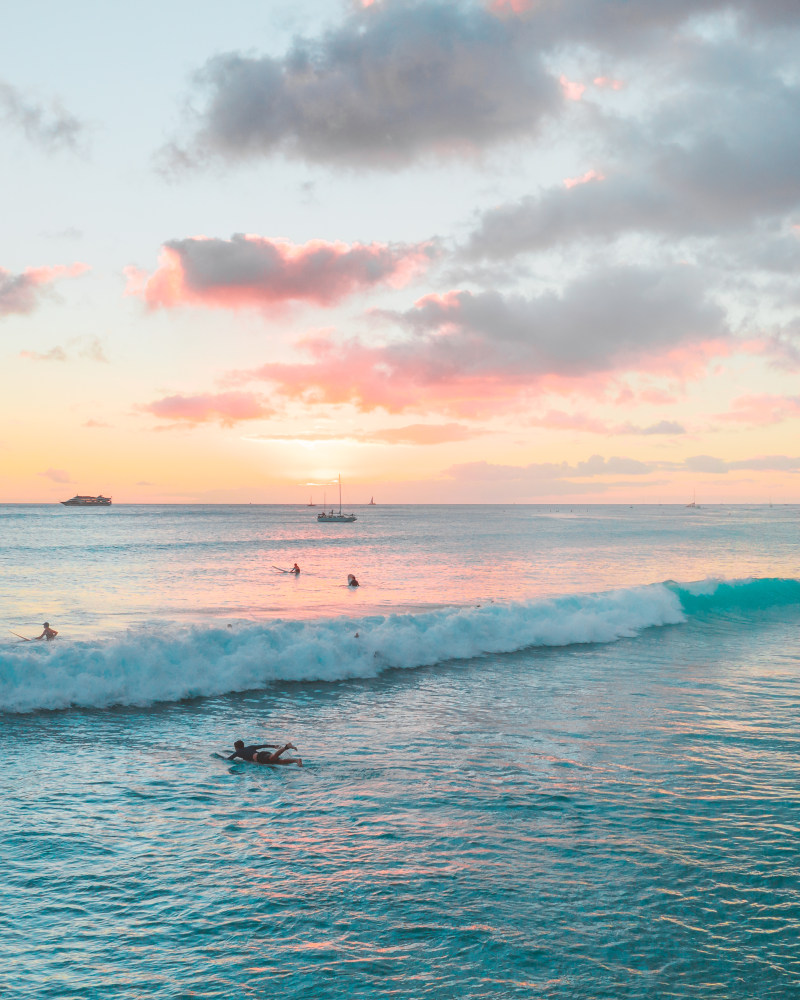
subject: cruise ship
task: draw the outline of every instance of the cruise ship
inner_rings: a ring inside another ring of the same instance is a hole
[[[68,506],[106,506],[111,505],[112,501],[110,497],[106,498],[101,495],[97,496],[87,496],[78,495],[66,501],[61,501],[62,504]]]

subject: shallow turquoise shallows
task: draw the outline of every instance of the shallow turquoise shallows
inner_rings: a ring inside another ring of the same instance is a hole
[[[793,998],[800,995],[800,601],[797,508],[561,507],[357,507],[354,524],[318,525],[309,510],[289,507],[114,507],[104,510],[0,506],[1,588],[7,633],[0,646],[0,731],[5,758],[0,780],[0,995],[15,1000],[434,998],[614,998]],[[305,765],[273,768],[222,759],[238,736],[251,743],[295,742]],[[39,635],[46,620],[60,632],[55,642],[24,643],[12,634]],[[299,562],[298,579],[276,571]]]

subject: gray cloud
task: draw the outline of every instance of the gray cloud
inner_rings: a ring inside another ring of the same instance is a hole
[[[576,486],[575,492],[587,492],[591,487],[580,482],[598,477],[625,476],[640,477],[663,471],[684,471],[718,474],[744,470],[763,471],[800,471],[800,457],[778,456],[757,457],[728,463],[712,456],[693,456],[683,463],[665,462],[644,462],[624,457],[606,457],[594,455],[587,460],[575,463],[532,463],[524,466],[502,465],[484,461],[456,464],[445,470],[443,474],[459,481],[472,483],[489,482],[515,483],[548,488],[552,485]],[[594,484],[601,489],[603,484]]]
[[[695,81],[691,98],[687,92],[655,108],[646,125],[626,125],[596,117],[590,129],[600,148],[596,168],[603,177],[569,187],[557,186],[484,212],[463,251],[467,259],[506,258],[522,252],[538,252],[585,239],[614,239],[630,231],[670,237],[706,237],[753,227],[762,219],[773,220],[800,206],[800,127],[800,86],[787,84],[776,76],[752,81],[756,68],[748,67],[735,85],[724,81]],[[787,260],[796,260],[796,248],[787,240],[774,247],[772,267],[786,267]],[[691,106],[706,102],[714,108],[713,117],[695,116]]]
[[[372,244],[368,245],[323,242],[319,240],[300,245],[253,235],[234,234],[230,240],[198,238],[175,239],[165,242],[160,268],[146,280],[137,271],[133,283],[151,307],[171,307],[189,304],[225,308],[235,308],[305,300],[328,306],[346,296],[382,283],[403,284],[417,270],[431,262],[437,252],[433,245]]]
[[[319,163],[395,168],[432,154],[459,155],[514,138],[535,136],[542,124],[563,111],[565,102],[550,64],[561,64],[572,55],[591,53],[594,63],[631,56],[662,66],[666,78],[691,71],[697,79],[730,70],[731,57],[714,59],[715,45],[691,32],[690,26],[702,18],[732,16],[747,50],[756,31],[778,38],[772,28],[800,28],[797,6],[789,0],[673,0],[669,3],[635,0],[564,0],[558,3],[531,3],[528,12],[517,18],[504,3],[448,3],[443,0],[388,0],[368,6],[355,5],[340,25],[314,38],[298,38],[282,57],[227,52],[210,59],[195,76],[198,103],[191,115],[192,133],[186,143],[175,142],[163,152],[174,167],[186,167],[214,157],[235,161],[283,153]],[[706,153],[715,156],[713,133]],[[694,115],[705,127],[710,116]]]
[[[494,292],[473,293],[465,291],[423,298],[412,310],[394,316],[424,338],[395,349],[411,353],[421,367],[424,363],[432,374],[450,371],[469,372],[512,371],[542,374],[585,375],[641,364],[650,356],[659,355],[678,345],[727,335],[723,311],[705,297],[701,275],[684,266],[660,271],[629,267],[602,268],[569,284],[561,295],[549,292],[534,299]]]
[[[725,474],[732,471],[748,470],[761,471],[800,471],[800,457],[796,457],[777,455],[753,457],[748,459],[733,461],[725,461],[712,456],[702,455],[687,458],[685,464],[690,471],[715,474]]]
[[[80,149],[86,134],[86,125],[79,119],[61,107],[57,101],[53,101],[47,106],[32,99],[10,84],[0,81],[0,122],[20,130],[29,141],[50,152],[63,150],[76,151]]]
[[[466,149],[479,150],[487,144],[534,133],[544,118],[557,111],[563,100],[557,81],[545,69],[529,32],[478,5],[435,2],[385,2],[354,12],[341,26],[315,39],[298,39],[283,58],[245,56],[234,51],[211,58],[196,78],[205,100],[197,114],[195,135],[186,147],[173,146],[170,154],[178,165],[216,155],[232,161],[282,152],[312,161],[379,167],[400,167],[422,154],[461,154]]]
[[[568,42],[589,46],[618,55],[641,50],[649,44],[654,47],[663,44],[665,36],[674,36],[675,30],[688,22],[720,14],[737,16],[746,29],[772,29],[776,27],[797,27],[800,23],[800,13],[793,0],[671,0],[665,3],[655,3],[651,0],[576,0],[563,0],[557,3],[541,3],[536,0],[528,0],[522,21],[534,26],[542,44],[553,45]],[[503,0],[495,4],[502,10]]]
[[[230,372],[225,383],[239,386],[259,379],[272,383],[274,392],[312,404],[350,403],[363,410],[441,412],[473,417],[501,404],[510,406],[525,393],[538,390],[549,376],[575,379],[598,378],[598,390],[609,375],[637,370],[677,377],[696,375],[729,336],[723,311],[705,296],[701,275],[686,267],[657,270],[618,267],[602,269],[572,282],[561,293],[549,292],[533,298],[489,292],[454,291],[442,296],[428,295],[406,312],[381,311],[373,314],[405,327],[408,335],[381,344],[354,339],[336,344],[329,334],[303,340],[299,347],[311,360],[291,363],[269,362],[255,369]]]
[[[683,425],[675,421],[661,420],[661,421],[643,428],[636,428],[631,432],[646,435],[672,435],[685,434],[686,430]]]
[[[38,304],[42,290],[42,284],[30,273],[13,274],[0,267],[0,317],[12,314],[24,314],[32,312]]]

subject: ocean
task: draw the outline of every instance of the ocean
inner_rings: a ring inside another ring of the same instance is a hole
[[[4,636],[0,641],[0,727],[5,763],[0,780],[0,995],[16,1000],[439,998],[792,998],[800,995],[800,585],[797,506],[562,506],[356,506],[354,524],[318,524],[315,509],[298,506],[0,506],[0,575]],[[249,743],[296,743],[304,767],[268,768],[224,759],[238,737]],[[21,641],[39,634],[46,620],[60,633],[53,643]]]

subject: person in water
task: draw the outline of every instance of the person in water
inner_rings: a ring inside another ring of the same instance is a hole
[[[295,575],[299,575],[300,574],[300,570],[299,565],[295,562],[292,568],[289,572]]]
[[[347,581],[347,585],[350,587],[359,587],[359,582],[353,574],[348,574]]]
[[[58,634],[57,630],[50,627],[49,622],[45,622],[43,625],[43,631],[41,635],[35,638],[35,640],[40,640],[44,639],[47,641],[52,641]]]
[[[289,743],[282,746],[269,744],[246,746],[240,738],[234,742],[234,752],[226,759],[231,760],[238,758],[246,761],[266,765],[281,765],[296,764],[302,767],[302,758],[292,758],[280,759],[282,754],[289,749],[296,749],[295,744]],[[274,753],[259,752],[267,749],[274,749]]]

